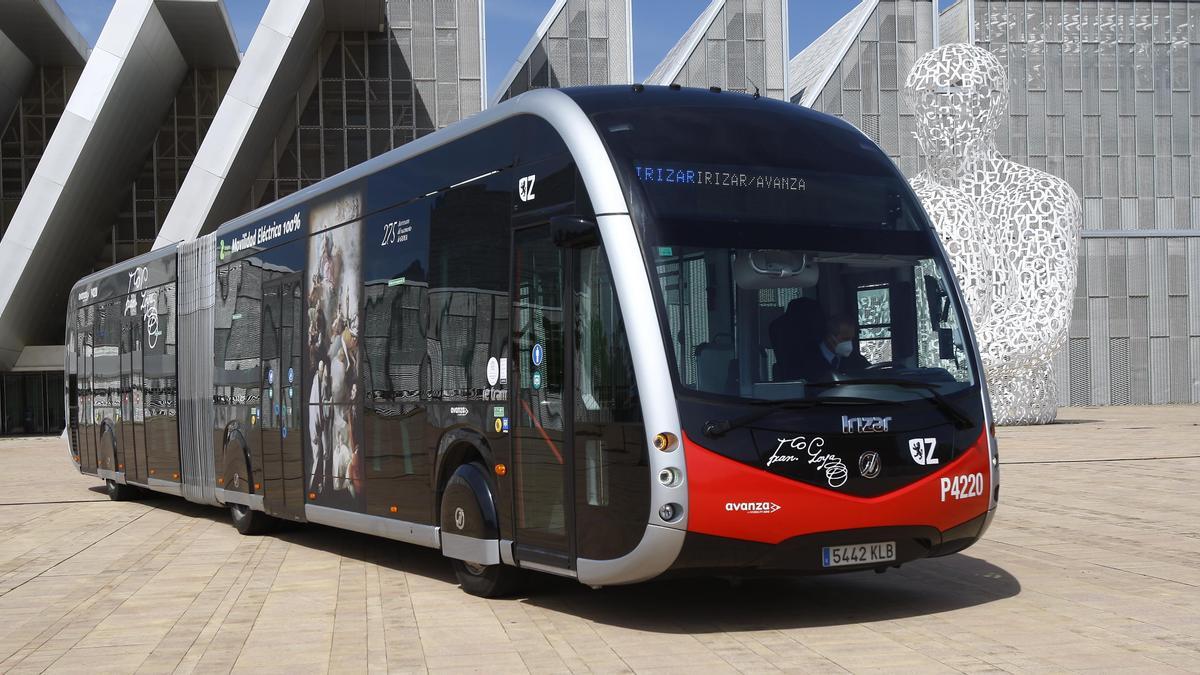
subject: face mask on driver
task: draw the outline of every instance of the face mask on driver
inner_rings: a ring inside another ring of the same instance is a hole
[[[853,343],[850,341],[841,341],[835,347],[835,353],[840,357],[844,358],[849,356],[853,350]]]

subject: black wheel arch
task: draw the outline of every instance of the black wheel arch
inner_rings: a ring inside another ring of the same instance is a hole
[[[478,430],[468,427],[458,427],[445,432],[439,442],[434,463],[433,480],[433,487],[436,500],[435,511],[440,508],[442,494],[448,481],[458,467],[473,461],[479,461],[489,472],[494,465],[495,456],[490,444],[484,435]]]
[[[247,473],[248,494],[255,494],[254,483],[254,470],[249,445],[241,429],[241,423],[237,420],[232,420],[225,425],[223,436],[223,445],[222,450],[223,454],[228,453],[230,443],[235,442],[241,447],[243,460]]]
[[[481,539],[500,539],[500,522],[494,486],[488,475],[489,470],[475,461],[458,466],[450,475],[439,507],[438,520],[444,533],[451,533]],[[455,523],[455,509],[465,516],[462,523]]]
[[[107,432],[110,443],[112,462],[112,471],[118,471],[118,460],[117,455],[118,451],[117,436],[115,421],[111,418],[105,417],[100,424],[100,439],[103,439]],[[97,456],[97,468],[99,468],[99,451],[98,449]]]

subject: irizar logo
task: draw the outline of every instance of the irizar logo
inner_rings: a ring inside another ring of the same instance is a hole
[[[768,514],[781,510],[780,506],[772,502],[727,502],[724,509],[729,512],[759,513]]]
[[[535,199],[534,188],[536,180],[536,175],[530,175],[519,179],[518,189],[519,197],[522,202],[529,202]]]
[[[891,421],[893,417],[854,417],[842,416],[842,431],[844,434],[859,433],[885,433],[889,431]]]

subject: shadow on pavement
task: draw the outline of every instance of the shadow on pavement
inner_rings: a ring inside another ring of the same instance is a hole
[[[449,562],[437,550],[317,524],[280,521],[274,530],[262,536],[280,539],[289,543],[408,573],[416,574],[450,583],[456,583]],[[232,528],[229,512],[226,508],[196,504],[173,496],[156,494],[138,501],[152,507],[166,510],[192,518],[202,518]],[[98,491],[105,491],[102,485]]]
[[[889,620],[940,613],[985,604],[1020,594],[1020,582],[1007,571],[984,560],[962,553],[941,558],[916,561],[881,575],[870,571],[822,576],[786,578],[749,578],[739,581],[720,578],[686,578],[593,589],[561,577],[530,573],[520,595],[500,602],[522,602],[609,625],[663,633],[697,633],[827,626]],[[282,523],[276,531],[264,536],[452,584],[456,583],[448,561],[436,550],[314,524]],[[205,518],[231,527],[227,511],[168,497],[146,499],[147,505],[195,518]]]
[[[890,620],[938,613],[980,605],[1017,595],[1022,589],[1017,579],[1001,568],[969,555],[957,554],[943,558],[914,562],[881,575],[870,571],[824,576],[788,578],[751,578],[738,583],[723,579],[686,579],[650,582],[632,586],[612,587],[594,591],[563,580],[553,580],[555,588],[532,593],[523,602],[611,625],[655,632],[688,633],[815,627]]]

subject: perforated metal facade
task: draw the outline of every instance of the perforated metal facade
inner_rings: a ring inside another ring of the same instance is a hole
[[[853,11],[862,14],[868,1],[877,5],[854,39],[839,39],[806,64],[793,61],[792,71],[819,72],[822,62],[833,73],[819,91],[812,91],[813,77],[789,92],[794,100],[848,119],[881,144],[910,177],[920,169],[920,159],[889,63],[893,53],[901,81],[914,59],[936,42],[971,41],[995,54],[1009,71],[1011,99],[1008,119],[998,132],[998,149],[1014,161],[1047,171],[1068,181],[1083,202],[1084,235],[1069,344],[1055,359],[1060,404],[1089,405],[1200,402],[1200,2],[1125,0],[962,0],[942,13],[938,22],[923,20],[932,4],[913,0],[868,0]],[[917,35],[910,37],[891,17],[908,15],[911,6]],[[892,105],[897,107],[898,138],[893,134]],[[841,23],[830,31],[848,33]]]
[[[631,0],[557,0],[505,79],[494,101],[499,102],[534,88],[627,83],[632,80],[632,39]]]
[[[1067,354],[1059,355],[1057,371],[1062,402],[1076,405],[1193,403],[1200,399],[1200,236],[1146,237],[1135,236],[1085,237]]]
[[[481,0],[389,0],[386,4],[388,27],[386,32],[338,31],[329,33],[311,58],[311,73],[292,102],[280,134],[259,175],[244,210],[261,206],[482,110],[483,82]]]
[[[1200,3],[1175,1],[974,1],[974,43],[995,53],[1010,69],[1012,97],[1008,122],[998,131],[998,149],[1017,160],[1067,179],[1083,201],[1084,242],[1069,347],[1058,359],[1059,396],[1063,404],[1187,403],[1200,401],[1200,151]]]
[[[787,17],[787,0],[714,0],[645,81],[649,84],[678,84],[689,87],[720,87],[727,90],[746,92],[760,91],[762,95],[780,99],[786,99],[788,58]]]
[[[825,63],[824,82],[819,78],[805,91],[790,92],[793,100],[823,112],[839,116],[857,126],[882,147],[907,175],[915,175],[918,169],[915,119],[901,96],[903,81],[918,57],[934,46],[935,7],[932,0],[879,0],[865,3],[855,10],[861,17],[854,36],[842,45],[844,53],[837,63]],[[792,61],[792,69],[822,69],[806,62],[810,59],[825,60],[824,55],[808,55],[807,50]]]

